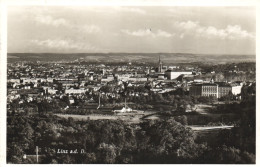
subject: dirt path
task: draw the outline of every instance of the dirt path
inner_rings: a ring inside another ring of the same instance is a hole
[[[218,129],[230,129],[234,127],[235,126],[202,126],[190,125],[192,126],[187,126],[190,127],[192,130],[197,131],[211,130]]]

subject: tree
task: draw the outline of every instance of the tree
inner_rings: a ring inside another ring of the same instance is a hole
[[[90,152],[86,153],[86,154],[84,162],[85,163],[91,164],[96,163],[97,159],[96,154],[93,152]]]
[[[70,104],[69,97],[67,96],[63,96],[61,100],[66,103],[67,106],[71,105]]]
[[[206,147],[200,147],[203,145],[196,144],[194,140],[195,140],[195,134],[191,129],[184,126],[177,122],[172,119],[167,119],[169,120],[164,120],[152,122],[148,122],[143,124],[141,124],[141,128],[145,131],[145,136],[142,143],[145,143],[146,147],[142,146],[140,152],[142,152],[142,155],[147,156],[146,158],[142,156],[143,160],[138,160],[142,163],[176,163],[181,162],[185,159],[186,161],[194,159],[200,156],[205,148]]]
[[[98,154],[100,163],[112,164],[115,163],[116,158],[117,156],[116,152],[117,150],[114,144],[110,144],[102,143],[98,146]]]
[[[247,163],[251,164],[255,163],[255,160],[253,155],[246,152],[242,152],[238,149],[233,147],[229,147],[225,145],[212,149],[207,150],[203,156],[203,163],[216,164],[238,164]]]
[[[183,115],[181,116],[179,116],[175,118],[176,121],[181,123],[183,125],[188,125],[188,123],[187,116]]]
[[[7,145],[8,149],[7,147],[7,162],[18,163],[16,164],[22,163],[23,159],[22,161],[22,157],[24,156],[24,153],[22,147],[21,148],[18,144],[17,146],[17,143],[12,143],[11,145],[11,143]]]
[[[17,110],[19,107],[19,99],[17,99],[13,100],[10,104],[10,109],[13,110]]]
[[[105,85],[107,86],[102,86],[100,89],[101,92],[110,93],[114,91],[113,87],[109,86]]]

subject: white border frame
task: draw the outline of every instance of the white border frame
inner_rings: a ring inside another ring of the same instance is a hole
[[[256,78],[257,92],[256,101],[259,102],[259,82],[258,84],[259,76],[259,60],[258,56],[260,52],[258,48],[259,41],[258,32],[257,30],[260,30],[259,22],[257,16],[260,16],[260,0],[4,0],[0,1],[0,17],[0,31],[0,54],[1,52],[0,61],[0,109],[1,107],[0,116],[0,130],[1,134],[0,139],[0,166],[17,166],[15,165],[6,164],[6,98],[7,90],[6,92],[7,64],[7,10],[8,6],[47,6],[110,6],[255,6],[256,8]],[[259,137],[260,123],[257,122],[259,119],[259,113],[257,112],[256,113],[256,165],[259,164]],[[259,104],[256,105],[256,112],[259,111]],[[30,165],[22,165],[25,166],[32,166]],[[202,166],[200,165],[192,165],[195,166]],[[118,164],[113,166],[119,166]],[[220,166],[219,164],[214,166]]]

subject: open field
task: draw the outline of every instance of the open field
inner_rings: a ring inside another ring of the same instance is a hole
[[[141,111],[133,111],[135,112],[127,113],[120,113],[102,114],[93,114],[85,115],[67,114],[54,114],[60,117],[68,119],[70,117],[76,120],[81,120],[85,121],[90,120],[121,120],[125,121],[129,123],[139,123],[141,122],[143,117],[147,115],[153,114],[156,112],[149,111],[145,112]]]
[[[70,114],[55,114],[60,117],[67,118],[71,117],[76,120],[122,120],[131,123],[137,124],[145,120],[154,120],[168,118],[172,117],[173,118],[181,116],[182,115],[167,115],[161,114],[164,112],[162,111],[156,110],[152,110],[144,111],[136,110],[136,111],[124,113],[100,112],[96,112],[93,114],[84,115]],[[230,125],[228,126],[234,125],[233,123],[236,119],[237,121],[236,114],[232,113],[213,113],[209,111],[215,107],[216,106],[214,106],[207,104],[197,104],[195,105],[196,111],[197,112],[193,114],[191,113],[183,114],[186,116],[188,125],[193,126],[191,125],[195,125],[201,127],[202,127],[203,130],[207,130],[206,127],[215,126],[219,126],[215,128],[225,128],[221,125]],[[196,127],[194,127],[195,130],[200,130]],[[167,111],[169,110],[165,110],[163,111]]]
[[[60,117],[66,118],[66,119],[70,117],[76,120],[98,120],[103,119],[116,120],[117,118],[116,116],[110,115],[104,115],[96,114],[86,115],[82,115],[66,114],[54,114]]]

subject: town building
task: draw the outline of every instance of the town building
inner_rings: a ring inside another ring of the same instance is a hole
[[[172,80],[177,78],[181,75],[191,75],[192,73],[192,71],[179,71],[168,70],[164,72],[166,73],[165,74],[167,78],[167,79]]]
[[[87,91],[84,89],[66,89],[65,92],[65,94],[83,94]]]
[[[224,83],[219,83],[218,86],[219,84],[218,89],[219,89],[218,94],[218,98],[220,98],[228,95],[232,93],[232,86],[230,84]]]
[[[108,76],[103,76],[101,80],[101,82],[109,82],[114,80],[114,76],[112,75],[106,75]]]
[[[212,96],[218,98],[218,85],[214,83],[204,83],[202,84],[195,84],[190,87],[190,95],[193,96],[208,96],[206,97]]]
[[[236,95],[241,94],[242,86],[243,88],[243,83],[232,83],[231,86],[232,86],[232,90],[231,90],[233,95]]]
[[[217,83],[212,82],[210,83],[205,83],[193,84],[189,89],[191,97],[192,96],[213,96],[217,98],[220,98],[229,95],[229,94],[238,95],[241,93],[242,85],[243,84],[234,83],[228,84],[230,83],[220,82],[215,82]]]
[[[163,62],[161,61],[161,57],[159,56],[158,66],[156,71],[159,73],[163,73],[167,70],[167,66],[163,66]]]
[[[160,58],[160,55],[159,58],[158,71],[159,73],[163,72],[163,64]]]

